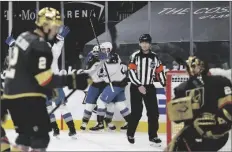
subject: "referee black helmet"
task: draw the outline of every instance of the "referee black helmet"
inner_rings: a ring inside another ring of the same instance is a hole
[[[142,34],[139,39],[140,44],[142,42],[146,42],[151,43],[152,41],[152,39],[150,35],[148,34]]]

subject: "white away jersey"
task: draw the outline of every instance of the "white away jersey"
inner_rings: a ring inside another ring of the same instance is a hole
[[[63,45],[64,45],[64,41],[59,41],[53,45],[52,49],[53,59],[51,67],[53,73],[55,74],[59,74],[59,71],[58,60],[61,54]]]
[[[121,61],[120,57],[116,54],[115,53],[113,58],[114,59],[110,58],[115,61],[112,61],[108,62],[105,64],[107,68],[110,78],[112,82],[120,82],[124,79],[126,78],[127,74],[127,67],[126,65],[121,63]],[[102,67],[98,75],[103,78],[103,80],[107,83],[109,83],[109,79],[108,79],[105,67]]]
[[[231,69],[225,70],[226,69],[216,68],[211,68],[209,71],[211,75],[218,75],[223,76],[229,79],[230,81],[231,79]]]

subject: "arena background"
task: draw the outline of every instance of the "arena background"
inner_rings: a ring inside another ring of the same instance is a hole
[[[209,63],[211,67],[231,68],[231,36],[231,20],[229,2],[132,2],[83,2],[26,2],[16,1],[11,3],[5,2],[1,2],[1,45],[1,64],[3,65],[7,53],[8,47],[4,42],[7,36],[12,33],[15,38],[24,31],[33,29],[37,10],[44,7],[53,7],[63,12],[65,25],[69,26],[71,31],[65,40],[65,47],[60,60],[60,68],[65,69],[78,69],[84,66],[84,58],[96,43],[89,21],[90,10],[94,9],[96,14],[94,15],[93,22],[96,31],[100,42],[106,41],[110,41],[110,37],[108,28],[116,27],[117,31],[117,44],[119,48],[118,52],[123,61],[127,63],[129,57],[135,50],[139,48],[138,43],[139,36],[144,33],[149,33],[152,37],[152,50],[157,53],[167,69],[171,69],[174,59],[179,56],[186,60],[190,54],[199,56]],[[68,104],[76,122],[77,128],[79,128],[84,106],[82,103],[84,96],[83,92],[77,91],[70,99]],[[159,108],[161,115],[160,124],[160,132],[165,133],[166,113],[166,101],[164,89],[157,83],[154,84],[158,87]],[[145,109],[142,117],[138,131],[147,131],[146,116],[146,112]],[[121,123],[122,117],[117,113],[114,120]],[[6,125],[9,129],[13,127],[12,123],[10,119]],[[58,120],[62,129],[67,129],[63,122]],[[127,103],[130,104],[128,92],[127,90]],[[8,4],[13,4],[11,9]],[[66,89],[66,94],[70,91]],[[57,117],[61,114],[56,113]]]

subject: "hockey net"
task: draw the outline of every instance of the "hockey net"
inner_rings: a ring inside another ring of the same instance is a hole
[[[168,71],[166,77],[167,77],[166,94],[166,99],[167,103],[171,101],[172,98],[174,98],[174,88],[178,86],[179,84],[188,80],[189,78],[188,73],[187,75],[186,71]],[[167,121],[166,125],[167,141],[167,145],[169,144],[172,139],[183,127],[184,126],[183,123],[175,124],[177,123],[172,122],[169,120],[167,112],[166,113]],[[232,151],[232,144],[231,133],[230,131],[230,135],[228,140],[226,144],[220,151]]]
[[[175,87],[176,87],[181,83],[187,81],[189,77],[187,73],[184,71],[168,71],[166,77],[167,77],[166,94],[166,99],[167,103],[171,101],[172,98],[174,98],[174,91],[173,91]],[[183,127],[183,123],[176,124],[173,122],[172,122],[169,120],[167,112],[166,111],[167,121],[166,127],[167,137],[167,144],[171,141],[172,137],[178,133]],[[166,108],[167,110],[167,105]]]

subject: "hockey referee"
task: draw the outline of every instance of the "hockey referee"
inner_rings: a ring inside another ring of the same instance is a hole
[[[142,98],[146,107],[148,120],[148,129],[149,141],[155,146],[161,146],[161,141],[158,137],[157,132],[159,128],[159,124],[158,120],[159,116],[158,106],[156,94],[156,89],[153,83],[156,79],[165,87],[166,80],[165,75],[163,70],[163,66],[155,53],[151,51],[151,45],[152,39],[149,34],[142,34],[139,39],[139,44],[141,49],[139,51],[135,52],[131,55],[130,60],[128,67],[129,71],[129,76],[131,83],[130,91],[131,101],[131,118],[128,124],[127,137],[129,142],[133,144],[135,142],[134,137],[135,132],[142,114],[143,109]]]

